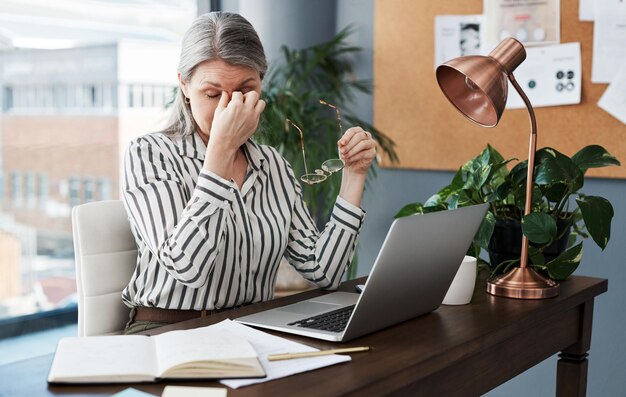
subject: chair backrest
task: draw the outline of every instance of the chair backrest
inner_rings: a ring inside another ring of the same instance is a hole
[[[72,211],[72,221],[75,255],[78,304],[78,336],[86,336],[121,333],[128,319],[130,310],[121,301],[121,292],[128,283],[136,264],[137,256],[136,243],[131,231],[125,208],[121,201],[112,200],[87,203],[74,207]]]

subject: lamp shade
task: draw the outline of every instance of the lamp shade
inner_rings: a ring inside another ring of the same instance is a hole
[[[505,107],[508,91],[508,85],[507,76],[525,59],[526,55],[523,45],[512,37],[504,40],[487,56],[469,56],[459,57],[446,62],[437,68],[436,75],[439,86],[447,98],[461,113],[474,122],[485,127],[495,127],[498,123]]]

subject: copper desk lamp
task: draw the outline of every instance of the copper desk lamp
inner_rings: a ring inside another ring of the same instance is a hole
[[[455,58],[437,67],[436,74],[440,88],[448,99],[462,114],[475,123],[485,127],[495,127],[499,121],[506,104],[508,89],[507,78],[522,98],[529,113],[531,127],[524,215],[531,213],[531,200],[533,184],[533,174],[537,136],[536,120],[531,103],[516,81],[512,72],[526,59],[526,53],[522,43],[512,38],[506,38],[487,56],[466,56]],[[489,279],[486,292],[493,295],[521,299],[540,299],[553,297],[559,295],[559,284],[541,275],[527,266],[529,241],[525,234],[522,239],[520,266],[502,275]]]

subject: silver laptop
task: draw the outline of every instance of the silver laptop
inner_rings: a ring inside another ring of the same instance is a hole
[[[358,293],[334,292],[307,300],[234,319],[240,323],[329,341],[344,342],[430,312],[439,307],[487,210],[487,203],[458,209],[413,216],[397,219],[392,223],[362,292]]]

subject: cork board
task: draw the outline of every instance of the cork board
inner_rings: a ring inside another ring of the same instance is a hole
[[[434,16],[442,14],[482,14],[483,0],[438,0],[434,1],[376,0],[375,7],[374,69],[374,121],[376,126],[396,142],[400,163],[392,164],[384,158],[382,165],[410,169],[441,170],[454,170],[481,151],[489,143],[501,152],[505,158],[514,157],[523,160],[527,158],[530,125],[526,109],[506,109],[497,128],[483,128],[468,121],[450,104],[441,92],[436,81],[434,66]],[[578,18],[578,0],[562,0],[561,5],[561,43],[581,42],[582,71],[582,96],[580,105],[535,108],[538,130],[538,147],[550,146],[570,156],[586,145],[598,143],[623,162],[626,162],[626,126],[598,107],[597,102],[608,85],[591,83],[593,22],[580,22]],[[586,175],[599,177],[626,178],[626,166],[591,169]]]

